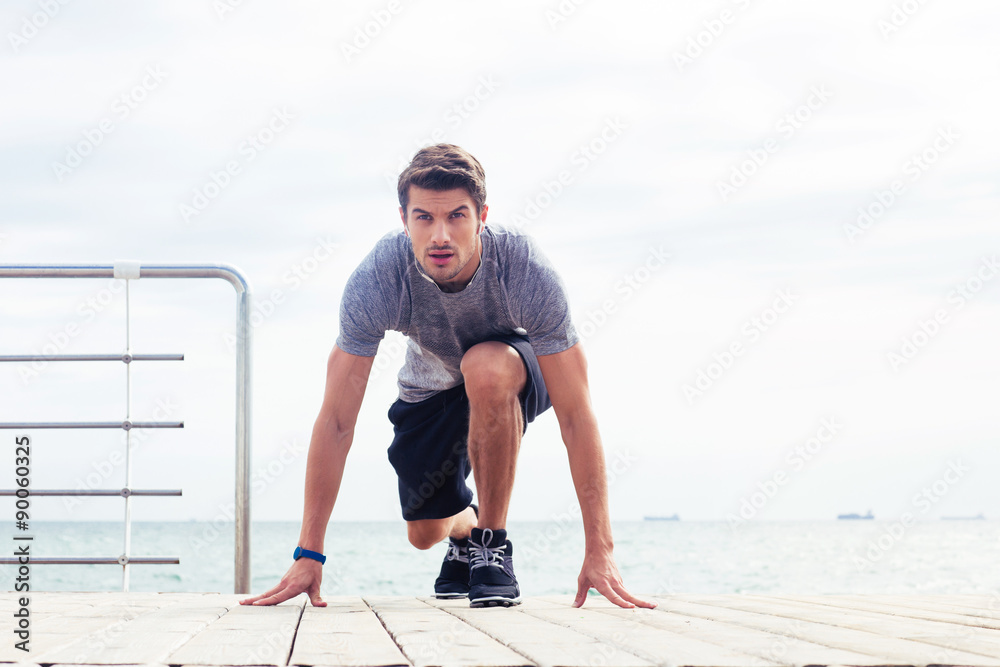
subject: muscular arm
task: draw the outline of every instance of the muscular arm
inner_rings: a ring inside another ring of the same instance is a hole
[[[322,552],[326,528],[341,484],[346,458],[353,441],[354,430],[374,358],[351,355],[335,346],[329,358],[325,392],[322,407],[313,428],[306,468],[304,512],[299,544],[304,548]]]
[[[591,404],[587,376],[586,359],[579,343],[564,351],[550,355],[538,356],[539,365],[559,424],[562,438],[567,448],[569,463],[584,523],[586,544],[584,563],[578,581],[578,592],[573,606],[582,606],[589,588],[594,588],[614,603],[624,607],[640,606],[651,607],[655,605],[632,596],[625,588],[613,559],[613,542],[610,525],[604,455],[596,420]]]
[[[340,488],[347,455],[353,442],[354,430],[374,358],[352,355],[334,346],[327,363],[327,377],[323,403],[313,428],[307,461],[303,518],[299,541],[299,545],[306,549],[323,552],[326,528]],[[314,605],[324,606],[319,593],[322,571],[321,563],[306,557],[294,562],[277,586],[260,595],[242,600],[241,604],[271,605],[279,603],[306,591]]]

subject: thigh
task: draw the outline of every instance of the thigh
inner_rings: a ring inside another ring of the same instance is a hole
[[[443,519],[457,514],[471,503],[473,495],[465,481],[471,471],[467,450],[469,404],[464,391],[464,384],[454,388],[440,392],[421,402],[409,403],[398,400],[389,408],[388,416],[394,427],[394,439],[388,450],[388,458],[398,476],[398,488],[403,517],[407,521],[427,519]]]

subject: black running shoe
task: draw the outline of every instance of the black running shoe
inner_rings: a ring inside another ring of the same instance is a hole
[[[468,545],[470,575],[469,598],[471,607],[511,606],[521,604],[520,591],[513,571],[512,558],[512,545],[505,530],[497,530],[473,528]]]
[[[469,593],[470,572],[468,547],[470,541],[466,538],[457,539],[449,538],[448,550],[441,567],[440,573],[435,582],[434,587],[435,597],[442,599],[454,599],[467,597]]]
[[[468,549],[468,538],[459,539],[449,538],[448,550],[434,585],[435,597],[442,599],[456,599],[468,597],[470,575]],[[471,505],[478,518],[478,507],[475,503]]]

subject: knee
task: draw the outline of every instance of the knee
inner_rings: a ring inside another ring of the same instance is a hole
[[[409,542],[418,549],[423,550],[429,549],[444,539],[447,535],[447,531],[443,526],[439,526],[437,521],[416,521],[407,524],[407,534]]]
[[[431,548],[442,540],[434,539],[422,534],[415,535],[411,533],[407,536],[410,542],[415,548],[422,550],[426,550]]]
[[[527,376],[524,364],[517,350],[506,344],[495,341],[489,341],[475,345],[464,354],[460,366],[465,382],[467,394],[472,401],[492,398],[497,399],[516,397],[524,387]]]

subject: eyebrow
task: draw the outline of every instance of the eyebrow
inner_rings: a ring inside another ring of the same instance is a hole
[[[432,215],[430,212],[417,207],[414,207],[410,213],[420,213],[425,214]],[[470,210],[468,206],[464,204],[449,212],[449,214],[457,212],[463,209]]]

